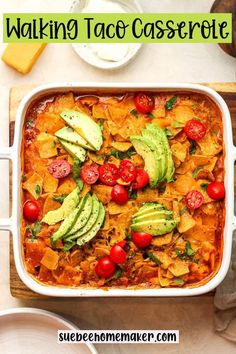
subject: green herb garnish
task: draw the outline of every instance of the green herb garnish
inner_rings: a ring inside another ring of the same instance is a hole
[[[98,123],[101,129],[102,132],[104,128],[104,118],[100,118],[98,121]]]
[[[26,175],[22,175],[21,177],[21,181],[24,182],[28,179],[27,178]]]
[[[132,190],[131,188],[128,192],[129,199],[136,200],[137,198],[137,192]]]
[[[146,114],[147,117],[151,119],[155,118],[154,117],[154,115],[150,112]]]
[[[25,124],[27,129],[31,128],[33,123],[33,120],[31,119],[27,119],[29,120],[26,120]]]
[[[180,212],[180,216],[182,216],[187,210],[187,206],[185,206]]]
[[[122,160],[126,158],[130,158],[132,155],[136,154],[135,148],[131,147],[125,152],[121,152],[115,149],[112,149],[110,153],[111,156],[113,156],[118,159]]]
[[[183,285],[185,283],[183,279],[181,278],[174,278],[173,281],[178,285]]]
[[[177,97],[174,96],[166,102],[165,107],[167,110],[172,110],[174,106],[177,101]]]
[[[173,136],[173,132],[168,128],[165,128],[164,131],[167,137],[168,138],[169,138]]]
[[[136,109],[134,109],[129,112],[136,118],[138,118],[138,113]]]
[[[37,236],[41,230],[41,222],[39,221],[37,221],[32,228],[30,225],[27,225],[26,229],[29,231],[30,235],[30,237],[31,241],[32,241],[37,238]]]
[[[166,189],[166,185],[161,185],[157,187],[159,193],[164,193]]]
[[[158,266],[159,266],[163,263],[153,254],[154,253],[148,252],[147,253],[148,258],[149,258]]]
[[[121,268],[117,268],[116,273],[115,271],[114,277],[115,279],[119,279],[121,277],[123,270]]]
[[[194,256],[196,252],[192,249],[190,242],[187,242],[185,245],[185,249],[184,253],[182,253],[177,249],[175,249],[175,252],[177,256],[181,259],[186,260]]]
[[[55,202],[59,202],[61,205],[63,203],[65,199],[68,195],[69,194],[63,194],[57,197],[54,197],[53,199]]]
[[[196,142],[194,140],[190,140],[191,143],[189,151],[191,155],[195,154],[196,152],[196,147],[197,149],[196,144]]]
[[[206,189],[208,185],[208,183],[202,183],[201,185],[201,189],[204,191],[206,191]]]
[[[35,188],[35,192],[38,198],[39,194],[40,196],[41,191],[41,187],[38,185],[36,185]]]
[[[126,235],[125,240],[129,241],[132,240],[132,236],[129,232],[129,228],[125,228],[125,237]]]
[[[79,160],[80,159],[74,158],[73,165],[72,173],[73,179],[77,182],[79,180],[80,180],[81,165],[81,161]]]
[[[193,172],[192,174],[193,178],[196,178],[198,174],[198,172],[202,169],[203,169],[204,166],[198,166]]]
[[[71,248],[75,246],[76,242],[74,241],[70,242],[66,242],[64,245],[63,251],[66,252],[68,252]]]

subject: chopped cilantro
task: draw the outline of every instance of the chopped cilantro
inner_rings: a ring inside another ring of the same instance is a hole
[[[129,241],[132,240],[132,236],[129,232],[129,228],[125,228],[125,236],[126,234],[125,240]]]
[[[161,185],[157,187],[159,193],[164,193],[166,189],[166,185]]]
[[[187,210],[187,206],[185,206],[180,212],[181,217]]]
[[[198,174],[198,173],[202,168],[203,170],[203,166],[198,166],[193,172],[192,174],[193,178],[196,178]]]
[[[181,278],[174,278],[173,281],[178,285],[183,285],[184,284],[184,280]]]
[[[35,187],[35,192],[38,197],[39,197],[39,196],[41,192],[41,187],[37,184]]]
[[[66,252],[68,252],[74,245],[75,247],[76,242],[74,241],[70,242],[66,242],[64,245],[63,251]]]
[[[98,121],[99,125],[101,129],[102,132],[104,128],[104,118],[100,118]]]
[[[189,151],[191,155],[195,154],[196,152],[196,142],[194,140],[190,140],[190,144],[191,143]]]
[[[33,120],[31,119],[27,119],[29,120],[26,120],[25,124],[27,129],[31,128],[33,124]]]
[[[149,252],[147,252],[147,256],[157,265],[160,266],[162,263],[153,253]]]
[[[67,196],[69,195],[67,194],[63,194],[57,197],[54,197],[53,200],[62,204]]]
[[[130,158],[132,155],[136,154],[135,148],[131,147],[125,152],[121,152],[115,149],[112,149],[110,153],[110,155],[116,157],[118,159],[122,160],[126,158]]]
[[[24,182],[28,179],[27,178],[26,175],[22,175],[21,179],[23,183]]]
[[[146,114],[147,117],[153,119],[154,117],[154,115],[153,114],[149,112],[149,113]]]
[[[116,273],[115,271],[114,277],[115,279],[119,279],[121,277],[123,270],[121,268],[117,268]]]
[[[136,109],[134,109],[129,112],[136,118],[138,118],[138,113]]]
[[[167,110],[172,110],[174,106],[177,101],[177,97],[174,96],[166,102],[165,107]]]
[[[190,258],[191,259],[193,262],[193,258],[192,260],[191,258],[192,257],[194,256],[196,252],[192,249],[190,242],[187,242],[185,245],[185,250],[182,254],[179,250],[180,249],[175,249],[175,252],[177,256],[181,259],[185,260]]]
[[[74,180],[78,183],[78,182],[80,179],[81,165],[81,161],[79,159],[75,158],[74,159],[73,164],[72,175]]]
[[[201,185],[201,189],[204,191],[206,191],[206,189],[208,185],[208,183],[202,183]]]
[[[136,200],[137,198],[137,192],[132,190],[131,188],[128,192],[129,199]]]
[[[169,138],[173,136],[173,132],[168,128],[165,128],[164,131],[167,137],[168,138]]]
[[[27,225],[26,229],[29,231],[30,234],[30,238],[32,242],[35,238],[36,240],[36,238],[38,234],[41,230],[41,222],[39,221],[37,221],[32,228],[30,225]]]

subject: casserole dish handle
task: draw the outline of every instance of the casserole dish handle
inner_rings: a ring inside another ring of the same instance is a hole
[[[0,148],[0,160],[11,160],[12,158],[12,148],[10,147],[6,148]],[[9,218],[0,218],[0,230],[4,230],[11,231],[12,224],[12,220],[11,217]]]

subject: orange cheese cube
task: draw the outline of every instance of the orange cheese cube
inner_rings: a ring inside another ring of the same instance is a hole
[[[21,73],[24,74],[28,73],[32,68],[34,64],[44,49],[46,45],[47,44],[41,43],[26,43],[28,44],[20,43],[10,43],[6,48],[4,52],[3,51],[2,59],[5,63],[12,67]]]

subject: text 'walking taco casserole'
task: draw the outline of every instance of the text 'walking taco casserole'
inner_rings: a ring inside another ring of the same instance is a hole
[[[22,162],[22,219],[21,230],[26,270],[38,281],[47,285],[78,287],[133,287],[137,288],[190,287],[202,285],[217,273],[221,262],[225,207],[223,126],[219,109],[207,96],[194,93],[129,93],[118,96],[77,95],[77,93],[56,94],[39,100],[32,105],[26,114],[21,154]]]

